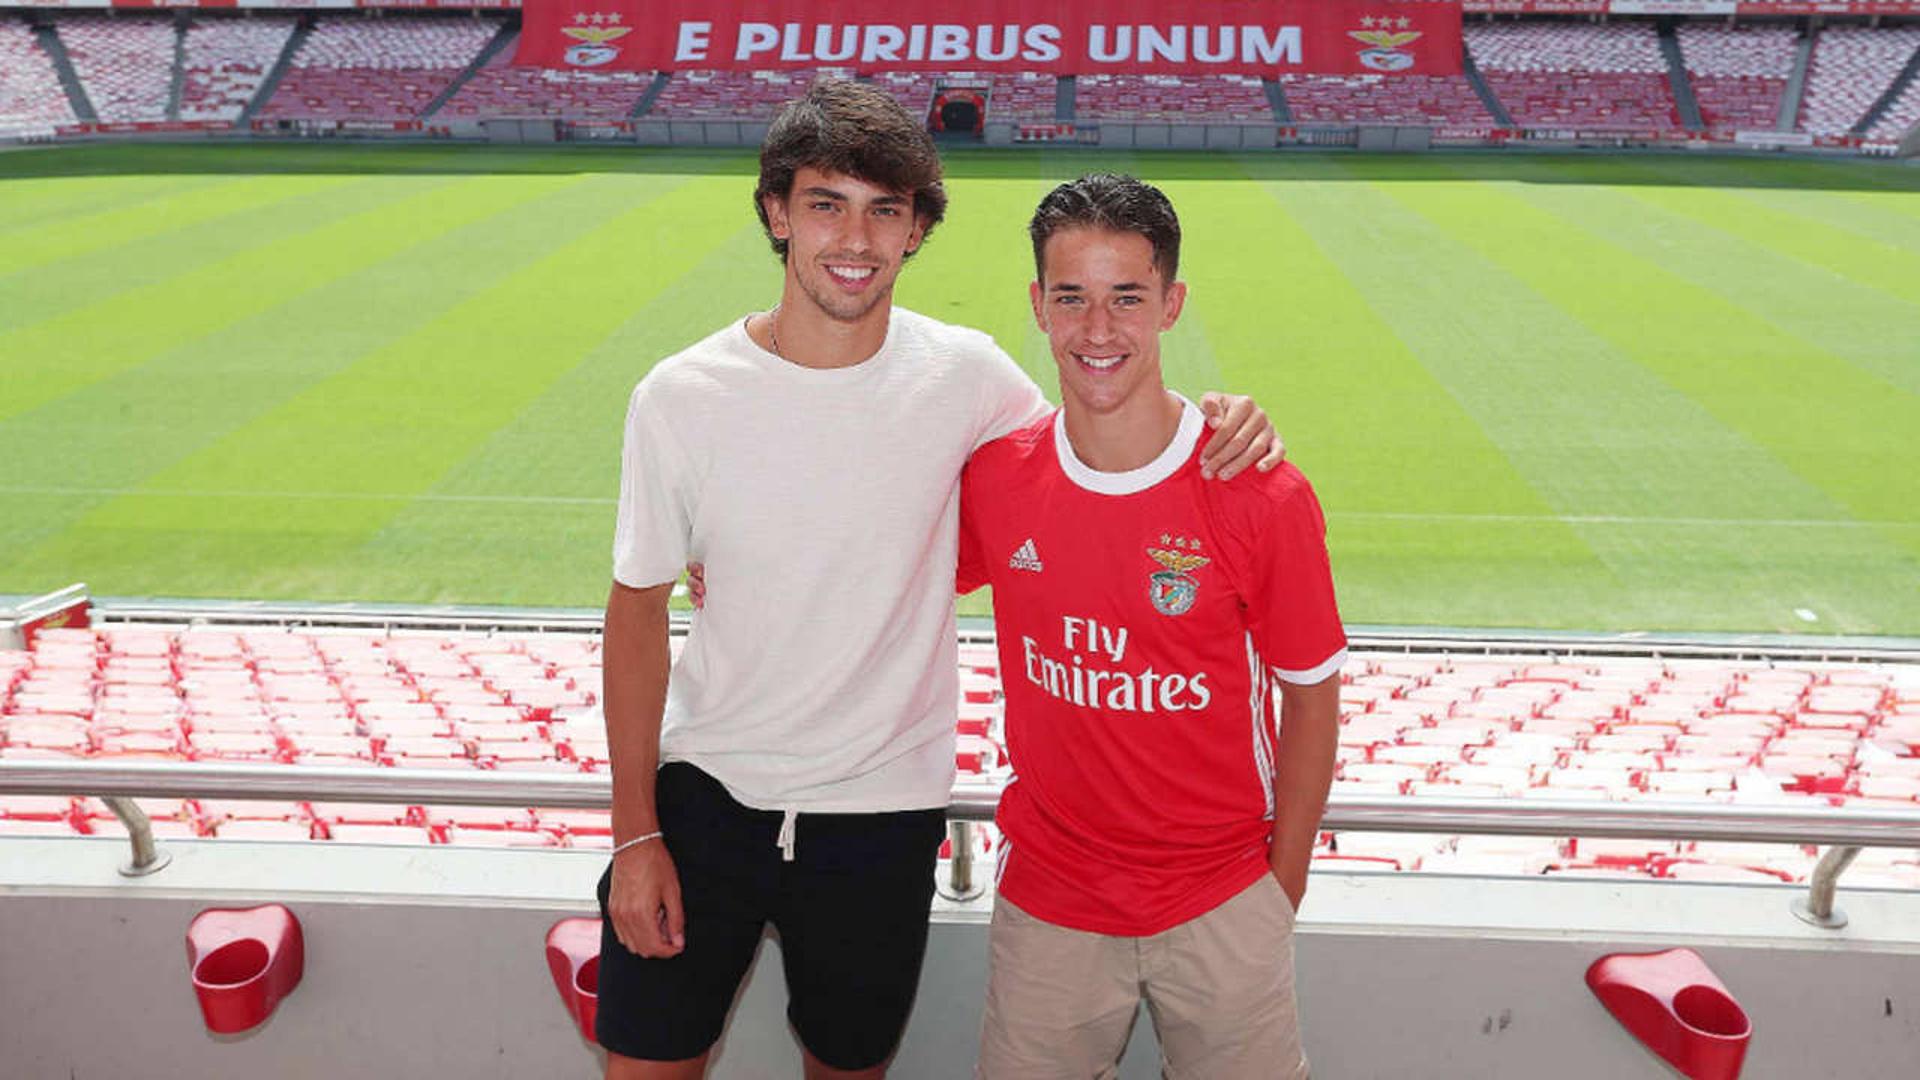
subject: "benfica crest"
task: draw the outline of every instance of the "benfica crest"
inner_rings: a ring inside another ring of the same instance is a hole
[[[1398,32],[1385,28],[1396,20],[1381,17],[1377,22],[1382,28],[1347,32],[1350,37],[1372,47],[1359,51],[1358,56],[1361,63],[1369,69],[1386,72],[1404,71],[1414,65],[1415,57],[1401,48],[1423,36],[1421,31],[1402,30]],[[1370,17],[1362,20],[1364,25],[1375,25],[1377,21]],[[1402,28],[1406,27],[1410,21],[1403,17],[1397,21]]]
[[[1161,542],[1170,544],[1175,550],[1151,547],[1146,549],[1148,555],[1164,569],[1150,574],[1149,595],[1154,608],[1163,615],[1178,616],[1190,610],[1197,598],[1199,582],[1189,573],[1211,562],[1209,558],[1198,554],[1199,541],[1163,536]],[[1177,549],[1191,547],[1192,551]]]
[[[568,48],[564,55],[565,62],[572,66],[587,67],[600,66],[611,62],[619,56],[620,50],[610,43],[632,32],[632,27],[619,25],[623,16],[617,13],[612,14],[576,15],[575,20],[579,25],[561,27],[561,32],[580,43]]]

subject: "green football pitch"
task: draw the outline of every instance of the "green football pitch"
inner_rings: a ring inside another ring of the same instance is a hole
[[[1163,185],[1183,214],[1189,307],[1165,348],[1173,386],[1250,392],[1266,405],[1323,497],[1343,613],[1356,624],[1880,634],[1920,634],[1920,170],[1886,163],[1649,156],[1100,155],[1075,152],[962,152],[950,156],[952,212],[896,292],[907,307],[988,330],[1052,393],[1052,363],[1026,309],[1025,217],[1051,184],[1090,169],[1130,170]],[[751,214],[752,156],[601,149],[514,152],[466,147],[112,145],[0,153],[0,593],[32,593],[83,579],[100,595],[589,606],[605,597],[621,420],[629,389],[653,362],[777,295],[779,272]]]

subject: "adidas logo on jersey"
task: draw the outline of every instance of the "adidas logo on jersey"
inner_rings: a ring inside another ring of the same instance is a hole
[[[1009,566],[1016,570],[1024,570],[1037,573],[1043,571],[1043,564],[1038,555],[1034,541],[1030,537],[1019,547],[1009,560]]]

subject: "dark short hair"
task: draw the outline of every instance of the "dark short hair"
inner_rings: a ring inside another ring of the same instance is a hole
[[[815,81],[801,97],[784,106],[771,125],[761,149],[759,181],[754,195],[755,207],[773,249],[785,261],[788,243],[773,236],[765,204],[768,195],[783,201],[790,195],[796,171],[805,167],[851,176],[894,192],[911,194],[916,217],[924,223],[923,238],[943,219],[947,198],[942,182],[942,166],[930,133],[887,92],[871,85],[849,80],[824,78]]]
[[[1058,230],[1079,227],[1091,227],[1140,235],[1150,242],[1154,264],[1167,286],[1177,278],[1181,234],[1178,218],[1170,201],[1159,189],[1132,176],[1098,172],[1058,186],[1041,200],[1029,225],[1038,280],[1045,280],[1044,256],[1047,240]]]

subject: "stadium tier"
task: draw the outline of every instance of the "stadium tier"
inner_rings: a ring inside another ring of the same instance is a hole
[[[118,16],[76,15],[58,21],[58,33],[100,122],[155,122],[167,119],[176,34],[170,17],[135,15]]]
[[[1380,655],[1357,657],[1344,676],[1337,794],[1660,801],[1920,807],[1920,679],[1894,668],[1617,658],[1563,662]],[[597,709],[599,642],[588,636],[176,631],[118,627],[44,632],[29,652],[0,653],[0,757],[109,757],[373,767],[604,771],[608,748]],[[1802,881],[1813,863],[1811,849],[1663,842],[1430,837],[1346,832],[1324,836],[1319,858],[1346,867],[1516,873],[1604,872],[1682,879]],[[147,805],[163,836],[332,839],[372,842],[604,847],[610,830],[605,812],[160,799]],[[985,643],[962,645],[957,766],[981,779],[1004,779],[997,654]],[[95,834],[119,829],[106,807],[87,799],[0,797],[0,835]],[[1920,854],[1907,851],[1877,855],[1867,877],[1920,886]]]
[[[51,60],[34,38],[32,30],[24,23],[0,16],[0,137],[46,133],[56,126],[75,123],[76,118]]]
[[[469,75],[436,114],[440,120],[531,119],[614,121],[638,119],[657,73],[519,67],[510,42],[469,73],[490,40],[517,25],[492,16],[321,15],[259,115],[262,120],[415,121],[456,79]],[[1810,71],[1797,106],[1796,129],[1828,142],[1853,135],[1920,46],[1920,26],[1745,24],[1681,20],[1674,27],[1682,65],[1706,129],[1718,137],[1776,128],[1803,33],[1815,34]],[[1486,85],[1517,127],[1553,131],[1609,132],[1652,140],[1685,131],[1653,21],[1588,22],[1523,19],[1467,22],[1463,40]],[[177,120],[237,120],[256,97],[294,30],[295,18],[191,16],[176,47],[176,23],[167,15],[48,15],[71,58],[73,74],[103,124],[168,120],[176,50],[181,64]],[[1294,122],[1313,125],[1396,124],[1491,131],[1497,122],[1468,76],[1288,74],[1277,79]],[[1237,75],[1088,74],[1074,79],[1073,118],[1093,130],[1103,121],[1133,124],[1271,123],[1275,111],[1259,78]],[[1060,80],[1046,72],[858,72],[893,94],[911,113],[944,123],[1057,123]],[[671,71],[644,119],[764,121],[816,76],[856,77],[852,69],[826,67],[812,70]],[[47,134],[76,121],[56,68],[23,21],[0,23],[0,137]],[[1887,147],[1920,123],[1920,79],[1915,79],[1863,135]],[[933,118],[934,98],[944,88],[978,92],[985,110]]]
[[[780,105],[796,96],[815,77],[854,78],[850,69],[828,67],[815,70],[730,72],[722,71],[690,71],[674,73],[646,114],[649,119],[770,120]],[[1022,122],[1050,122],[1055,118],[1057,81],[1053,76],[1034,73],[1006,74],[881,72],[872,78],[914,115],[927,115],[937,89],[950,85],[987,88],[988,114],[995,120]]]
[[[1469,23],[1464,30],[1465,44],[1492,90],[1516,123],[1523,126],[1668,130],[1682,127],[1653,25],[1641,23],[1583,24],[1538,22]]]
[[[1781,96],[1792,73],[1797,32],[1793,28],[1780,26],[1736,27],[1710,23],[1683,23],[1676,30],[1693,91],[1700,105],[1703,121],[1710,130],[1771,130],[1777,122]]]
[[[816,71],[688,71],[675,74],[658,97],[648,115],[657,119],[714,119],[769,120],[781,104],[799,95],[813,78],[822,77],[852,78],[854,73],[850,69],[823,68]]]
[[[1920,78],[1915,78],[1866,133],[1869,138],[1898,139],[1920,124]]]
[[[1089,75],[1077,78],[1076,116],[1083,119],[1198,123],[1213,122],[1271,122],[1275,114],[1259,79],[1243,76]]]
[[[992,77],[988,109],[995,119],[1026,123],[1048,123],[1057,119],[1057,99],[1059,80],[1051,75],[1030,72],[1015,74],[997,73]]]
[[[1815,45],[1806,89],[1799,115],[1799,129],[1815,135],[1843,135],[1863,119],[1870,108],[1886,92],[1920,44],[1920,27],[1871,28],[1847,26],[1823,30]]]
[[[294,31],[295,20],[288,18],[260,17],[243,19],[201,18],[188,25],[183,45],[183,76],[179,117],[183,120],[237,120],[257,92]]]
[[[474,60],[498,30],[498,23],[472,19],[397,16],[375,19],[348,16],[321,19],[293,59],[291,68],[260,115],[267,119],[349,119],[390,120],[415,118]]]
[[[1495,121],[1464,76],[1290,75],[1280,78],[1294,120],[1304,123],[1345,122],[1451,125],[1490,125]]]
[[[510,46],[498,52],[464,84],[438,113],[441,118],[555,118],[601,120],[624,120],[632,114],[655,77],[653,72],[551,70],[513,66]]]
[[[958,83],[985,85],[987,80],[925,72],[883,72],[873,75],[874,83],[887,91],[910,115],[919,116],[929,115],[935,93],[943,84]]]

